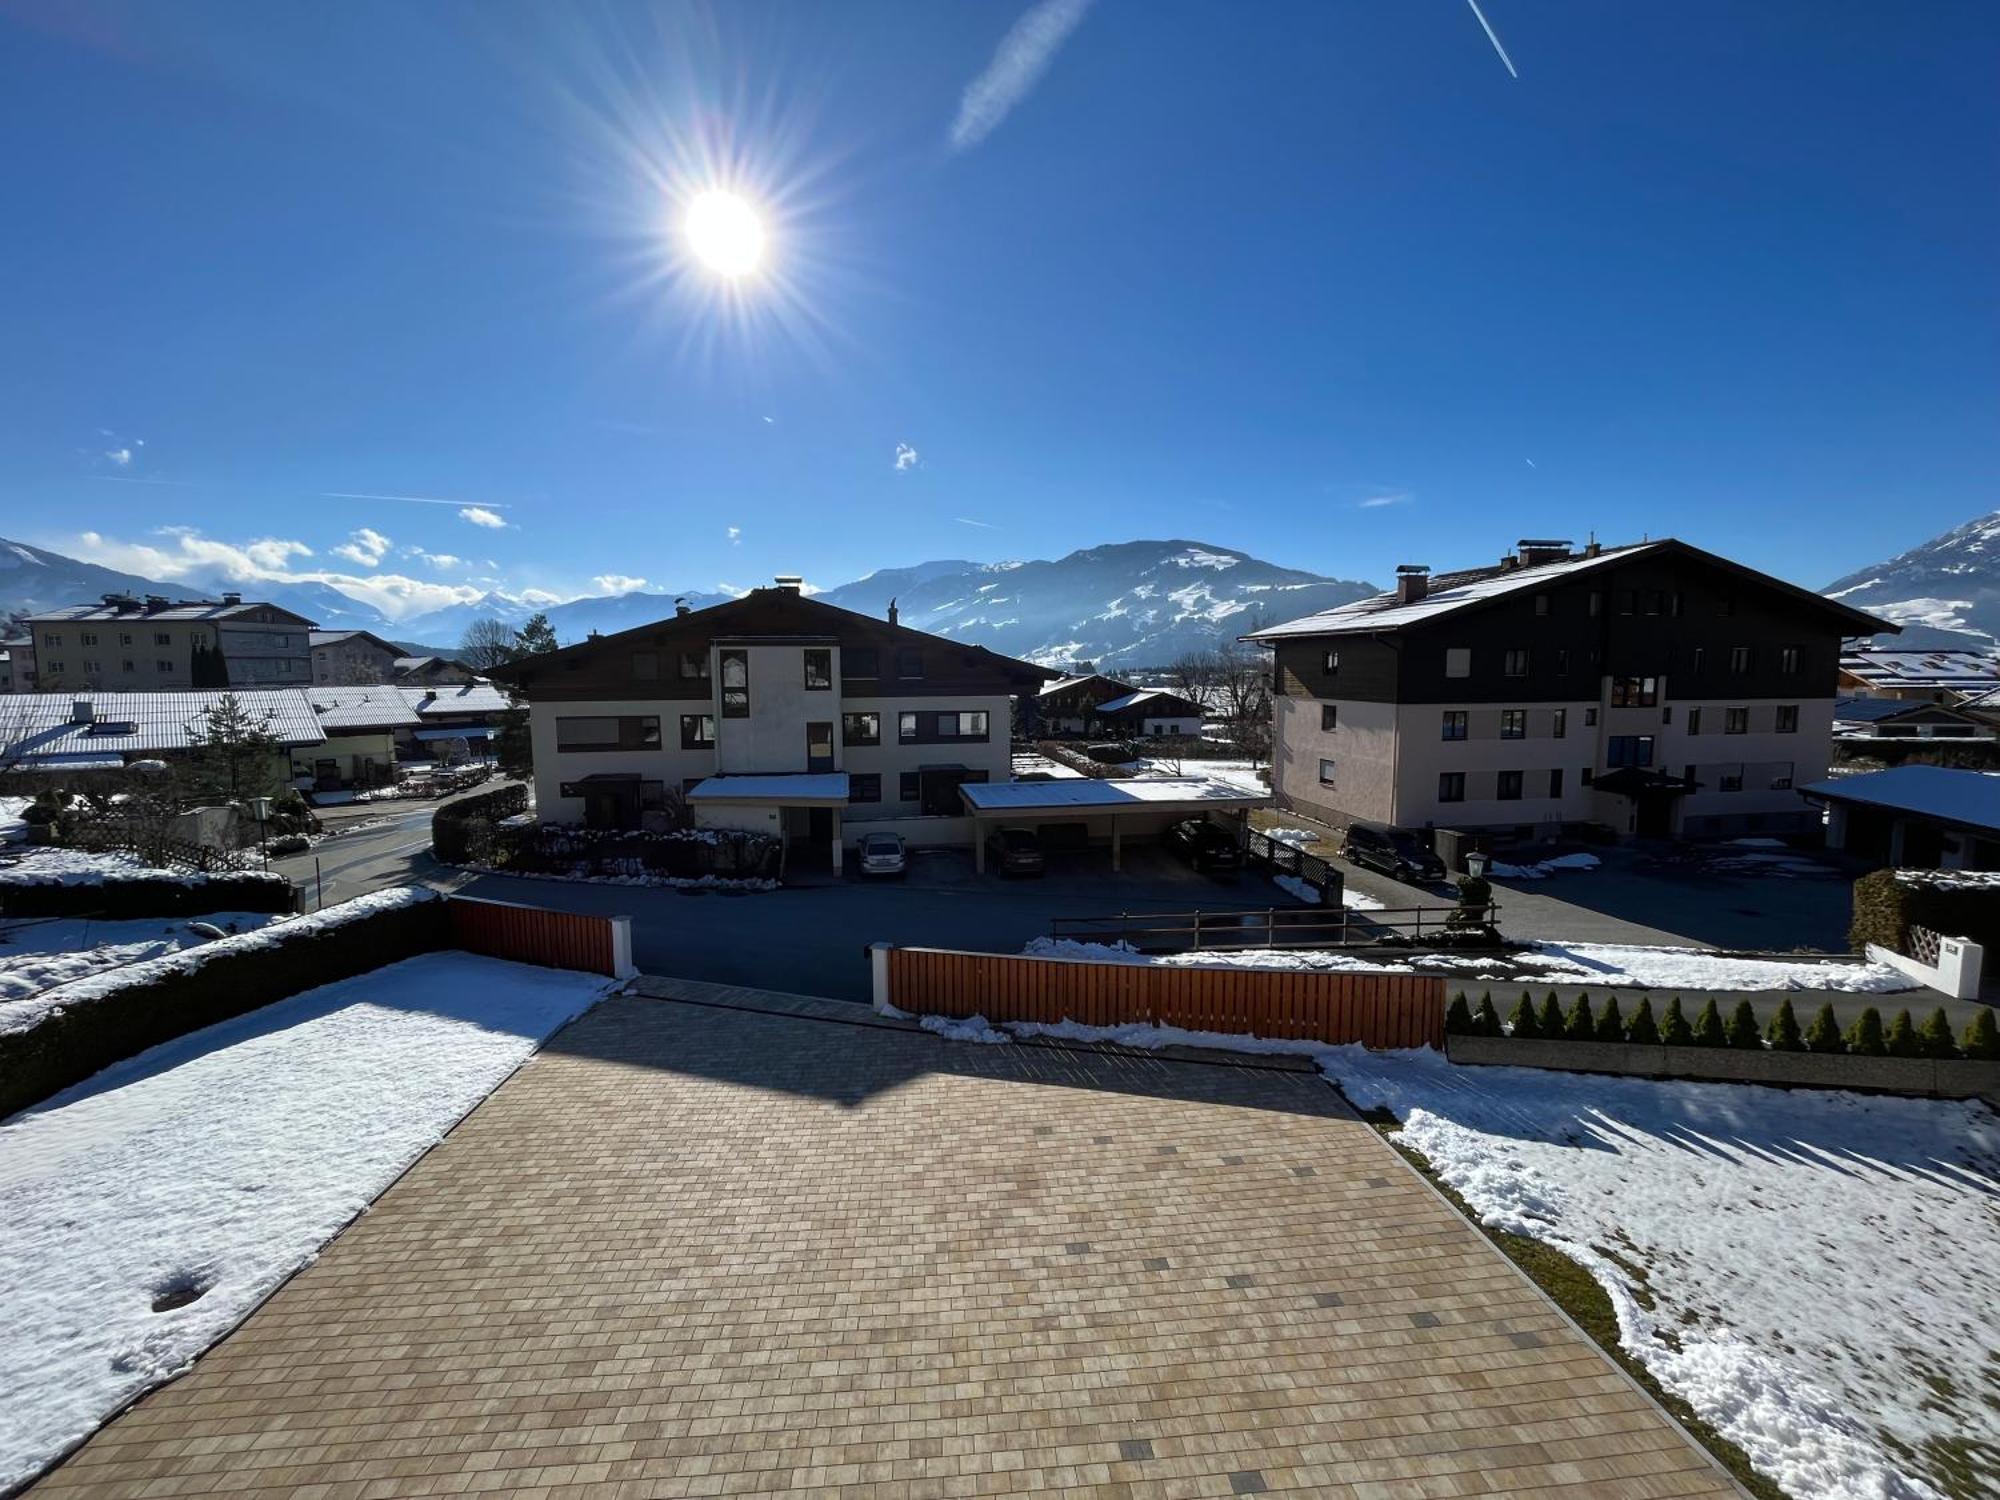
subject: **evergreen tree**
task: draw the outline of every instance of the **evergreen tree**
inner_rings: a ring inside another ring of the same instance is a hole
[[[1922,1055],[1933,1059],[1946,1060],[1957,1058],[1959,1049],[1953,1035],[1945,1009],[1941,1006],[1934,1009],[1921,1029],[1919,1037]]]
[[[1596,1020],[1593,1035],[1594,1040],[1602,1042],[1623,1042],[1626,1038],[1626,1029],[1618,999],[1615,995],[1608,998],[1604,1009]]]
[[[1542,1039],[1555,1040],[1561,1039],[1565,1033],[1565,1020],[1556,993],[1552,989],[1546,996],[1537,1015],[1537,1033]]]
[[[1643,1045],[1655,1045],[1661,1041],[1661,1033],[1653,1014],[1649,995],[1642,997],[1627,1027],[1626,1039],[1629,1043]]]
[[[1659,1027],[1660,1039],[1665,1045],[1676,1046],[1693,1045],[1693,1034],[1683,1014],[1679,996],[1669,999]]]
[[[1730,1048],[1746,1050],[1761,1050],[1762,1042],[1753,1005],[1746,999],[1739,1001],[1734,1009],[1726,1033],[1726,1043]]]
[[[1585,992],[1579,994],[1564,1020],[1563,1036],[1566,1040],[1586,1041],[1593,1039],[1596,1023],[1589,995]]]
[[[545,613],[537,612],[522,625],[516,634],[515,641],[516,657],[553,653],[560,648],[549,619]]]
[[[1847,1031],[1846,1038],[1847,1050],[1855,1055],[1870,1056],[1885,1056],[1883,1024],[1878,1009],[1869,1006],[1860,1015]]]
[[[1496,1037],[1503,1034],[1499,1015],[1488,992],[1482,999],[1472,1021],[1477,1035],[1488,1037]]]
[[[1981,1010],[1967,1025],[1962,1037],[1962,1050],[1968,1059],[1987,1061],[2000,1060],[2000,1027],[1992,1008],[1988,1007]]]
[[[232,803],[269,794],[278,783],[281,748],[271,732],[269,716],[253,716],[235,693],[225,693],[189,728],[192,784],[198,795],[219,798]]]
[[[1473,1024],[1465,993],[1461,990],[1452,999],[1448,1006],[1446,1018],[1446,1030],[1448,1035],[1467,1035],[1473,1033]]]
[[[1884,1043],[1888,1056],[1902,1058],[1914,1058],[1923,1055],[1916,1029],[1909,1011],[1905,1008],[1899,1011],[1889,1026]]]
[[[1780,1002],[1766,1030],[1766,1039],[1773,1051],[1797,1052],[1804,1049],[1804,1043],[1791,1002],[1788,998]]]
[[[1805,1032],[1805,1046],[1811,1053],[1826,1055],[1843,1055],[1846,1050],[1846,1043],[1831,1003],[1823,1003]]]
[[[1534,1039],[1540,1035],[1532,1000],[1524,991],[1509,1017],[1508,1026],[1510,1035],[1518,1039]]]
[[[1693,1045],[1701,1047],[1724,1047],[1727,1043],[1727,1037],[1714,999],[1710,998],[1699,1013],[1693,1027]]]

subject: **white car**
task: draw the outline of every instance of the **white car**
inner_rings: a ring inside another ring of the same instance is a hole
[[[906,852],[903,839],[897,834],[877,832],[865,835],[858,843],[857,850],[860,874],[871,876],[902,875],[906,870]]]

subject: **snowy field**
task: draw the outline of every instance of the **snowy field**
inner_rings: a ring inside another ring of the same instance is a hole
[[[1150,776],[1200,776],[1223,782],[1255,794],[1268,795],[1271,789],[1259,773],[1259,767],[1249,760],[1215,760],[1186,757],[1156,757],[1140,756],[1122,774]]]
[[[450,953],[426,955],[294,997],[153,1049],[0,1124],[0,1281],[10,1300],[0,1358],[0,1493],[26,1479],[83,1438],[122,1404],[178,1373],[235,1325],[527,1057],[542,1039],[605,991],[603,978]]]
[[[1150,1027],[988,1022],[929,1017],[920,1024],[948,1040],[999,1045],[1036,1035],[1153,1048],[1178,1045],[1311,1056],[1360,1109],[1386,1108],[1404,1124],[1396,1140],[1421,1153],[1485,1224],[1542,1241],[1579,1262],[1605,1290],[1616,1311],[1621,1347],[1797,1500],[1921,1500],[2000,1491],[2000,1323],[1992,1316],[1994,1267],[2000,1264],[2000,1118],[1978,1104],[1717,1084],[1651,1082],[1512,1068],[1457,1068],[1431,1050],[1388,1052]],[[1940,1482],[1948,1467],[1961,1477],[1955,1488]]]
[[[233,933],[254,931],[283,919],[269,913],[219,912],[196,918],[162,917],[114,921],[75,918],[0,920],[0,1016],[8,1005],[70,981],[206,943],[212,939],[190,929],[196,921]],[[12,1029],[0,1023],[0,1031]]]

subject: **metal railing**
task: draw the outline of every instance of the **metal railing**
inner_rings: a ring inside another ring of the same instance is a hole
[[[1051,937],[1076,942],[1126,945],[1149,952],[1373,946],[1387,939],[1409,942],[1489,930],[1498,918],[1498,903],[1478,907],[1450,906],[1367,909],[1294,907],[1238,910],[1204,910],[1051,918]]]

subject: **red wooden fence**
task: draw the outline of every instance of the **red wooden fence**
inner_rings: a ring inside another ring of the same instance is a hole
[[[462,950],[534,965],[618,975],[614,919],[455,896],[448,898],[453,946]]]
[[[1070,1021],[1095,1026],[1147,1023],[1197,1030],[1338,1043],[1356,1042],[1378,1049],[1444,1045],[1445,983],[1441,977],[1398,974],[1167,966],[1048,959],[897,947],[888,953],[889,1000],[902,1011],[958,1017],[981,1015],[991,1021]]]

